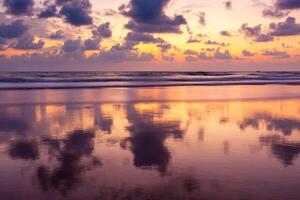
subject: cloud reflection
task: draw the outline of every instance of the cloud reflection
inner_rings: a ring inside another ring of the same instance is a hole
[[[264,177],[273,184],[277,176],[278,165],[289,166],[285,168],[287,175],[294,176],[300,151],[299,114],[297,109],[287,110],[282,105],[290,105],[290,102],[269,102],[272,106],[267,107],[265,103],[253,102],[202,102],[196,103],[170,102],[138,103],[134,102],[113,104],[83,104],[33,105],[5,107],[0,107],[4,114],[0,118],[0,131],[1,147],[5,147],[5,156],[0,154],[0,162],[11,166],[9,177],[17,185],[16,179],[24,178],[26,186],[37,196],[53,195],[53,199],[121,199],[215,199],[224,199],[222,195],[218,196],[223,191],[228,192],[228,187],[238,190],[240,195],[248,192],[254,197],[261,191],[249,192],[248,188],[262,180],[249,166],[254,163],[260,166],[264,163],[268,163],[269,169],[275,172],[271,176],[266,172]],[[257,151],[249,151],[249,145],[265,152],[256,158]],[[235,181],[222,175],[240,177]],[[249,185],[235,185],[240,182],[248,181]],[[232,199],[229,194],[224,192],[226,199]],[[272,155],[275,159],[270,160],[268,155]],[[0,173],[5,170],[0,165]],[[0,186],[0,193],[5,191]],[[15,191],[21,192],[16,186]],[[294,105],[300,105],[297,100]],[[273,194],[269,192],[264,194]]]
[[[170,152],[164,144],[167,137],[172,136],[176,138],[182,138],[183,132],[179,126],[179,122],[174,121],[160,122],[153,122],[153,115],[158,114],[154,111],[143,113],[138,112],[135,107],[131,105],[127,105],[127,117],[130,123],[128,129],[131,135],[132,136],[126,140],[130,142],[130,148],[134,156],[134,165],[141,168],[154,167],[162,173],[166,172],[171,156]]]
[[[300,120],[285,118],[275,117],[267,113],[257,113],[252,117],[248,117],[243,120],[240,124],[240,128],[243,129],[248,128],[246,127],[251,127],[255,129],[259,129],[260,127],[260,123],[265,123],[268,131],[274,131],[272,130],[279,131],[285,135],[289,135],[295,130],[300,130]]]

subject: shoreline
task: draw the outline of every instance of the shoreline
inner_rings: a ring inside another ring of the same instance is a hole
[[[78,86],[28,86],[2,87],[0,85],[0,91],[11,90],[63,90],[90,89],[121,88],[151,88],[172,87],[177,87],[196,86],[200,86],[198,87],[205,86],[252,86],[250,85],[256,86],[263,85],[261,86],[270,85],[280,85],[295,86],[299,86],[300,82],[248,82],[230,83],[226,82],[228,83],[194,83],[188,84],[190,83],[170,84],[147,84],[125,85],[96,85],[84,86],[86,85]]]

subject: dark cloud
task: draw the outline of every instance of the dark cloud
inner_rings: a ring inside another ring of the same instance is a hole
[[[92,31],[92,34],[96,37],[104,38],[108,38],[112,36],[112,32],[110,28],[110,24],[111,23],[107,22],[106,23],[99,25],[96,29]]]
[[[110,28],[110,24],[111,23],[107,22],[100,25],[94,30],[92,30],[92,37],[88,39],[84,40],[82,48],[82,50],[99,50],[100,48],[100,43],[103,38],[108,38],[112,36],[112,33]]]
[[[226,50],[223,52],[219,49],[218,48],[215,52],[214,57],[216,59],[224,60],[228,60],[233,59],[233,58],[230,52],[228,51],[230,50]]]
[[[227,10],[231,10],[232,8],[232,1],[226,1],[225,3],[225,7]]]
[[[164,43],[160,44],[157,44],[156,46],[161,49],[162,52],[166,52],[173,47],[170,43]]]
[[[98,38],[93,38],[89,39],[86,39],[84,42],[83,50],[99,50],[100,48],[100,39]]]
[[[47,7],[46,6],[45,10],[41,11],[38,16],[40,18],[46,18],[53,17],[57,16],[57,9],[56,5],[51,5]]]
[[[187,49],[189,50],[185,50],[183,53],[186,55],[198,55],[198,52],[193,50]]]
[[[18,39],[16,43],[13,47],[14,49],[25,50],[29,50],[42,49],[45,43],[43,40],[39,40],[36,42],[34,42],[34,36],[30,35],[25,35],[25,36]]]
[[[254,40],[256,42],[265,42],[272,41],[275,39],[269,34],[259,34],[259,36],[258,34]]]
[[[112,46],[109,50],[100,52],[99,56],[98,54],[98,59],[103,62],[114,63],[118,63],[126,61],[126,62],[145,61],[150,61],[154,59],[154,55],[150,53],[139,53],[135,47],[140,42],[132,41],[126,41],[122,44],[117,44]]]
[[[198,60],[205,60],[203,61],[212,60],[229,60],[234,59],[234,58],[229,51],[230,50],[221,51],[219,47],[218,49],[216,49],[213,55],[209,55],[205,52],[202,52],[198,53],[197,51],[191,50],[187,50],[183,53],[186,55],[189,55],[186,57],[186,61],[190,62],[194,62]]]
[[[129,32],[125,38],[126,41],[132,41],[148,43],[163,43],[164,41],[163,39],[159,38],[154,38],[152,35],[143,33],[135,32]]]
[[[187,40],[186,44],[187,43],[199,43],[202,41],[200,39],[191,37]]]
[[[220,32],[220,35],[228,37],[231,37],[233,35],[228,31],[223,30],[223,31]]]
[[[60,11],[60,15],[65,19],[65,21],[75,26],[89,25],[93,24],[93,18],[90,16],[91,12],[91,3],[88,1],[90,0],[65,0],[60,2],[62,2],[62,7]]]
[[[65,37],[63,31],[59,30],[55,32],[50,34],[49,37],[51,39],[58,40],[66,38]]]
[[[242,52],[243,56],[247,57],[251,57],[255,55],[255,54],[247,50],[243,50]]]
[[[287,17],[285,16],[289,15],[289,12],[288,11],[284,11],[277,9],[279,8],[273,7],[269,7],[265,8],[262,12],[263,17],[278,18]]]
[[[131,20],[125,26],[125,28],[129,29],[136,32],[156,33],[180,33],[179,25],[184,24],[186,24],[186,22],[184,18],[180,16],[176,16],[174,20],[164,24],[163,23],[151,24],[141,23],[137,23]]]
[[[181,24],[182,25],[187,23],[185,19],[182,15],[177,15],[171,18],[165,14],[164,9],[170,1],[168,0],[151,0],[153,1],[145,0],[131,0],[129,5],[122,5],[119,9],[122,14],[131,18],[130,22],[124,27],[133,30],[137,32],[156,32],[161,33],[168,32],[177,33],[181,32],[179,28]]]
[[[6,12],[6,13],[19,16],[20,15],[32,15],[33,11],[34,1],[32,0],[4,0],[3,3],[4,8],[5,6]]]
[[[139,53],[135,51],[131,50],[122,50],[117,47],[113,46],[109,51],[101,52],[99,55],[100,62],[101,61],[111,63],[118,63],[126,61],[126,62],[143,61],[150,61],[154,59],[154,55],[150,53]]]
[[[250,37],[254,37],[260,34],[261,32],[261,24],[253,27],[248,26],[248,25],[249,24],[245,23],[241,26],[240,30],[245,36]]]
[[[277,58],[281,59],[288,58],[290,57],[288,53],[284,51],[279,51],[275,49],[273,50],[264,50],[262,53],[262,55],[267,56],[274,57],[272,58]]]
[[[292,17],[288,17],[284,22],[275,23],[271,23],[270,26],[271,31],[270,34],[274,36],[284,36],[299,35],[300,33],[300,24],[296,23],[296,19]]]
[[[274,38],[268,33],[265,34],[263,33],[262,32],[261,24],[258,25],[253,27],[248,26],[248,25],[249,24],[245,23],[241,26],[240,31],[240,32],[244,34],[246,37],[253,38],[251,39],[255,42],[266,42],[273,41]]]
[[[45,8],[38,15],[39,18],[44,18],[57,17],[62,18],[68,23],[72,25],[77,26],[89,25],[93,24],[93,19],[91,16],[91,12],[92,5],[89,0],[55,0],[49,1],[51,0],[44,2]]]
[[[27,32],[29,28],[28,26],[24,24],[23,20],[17,20],[9,24],[3,24],[3,22],[0,26],[0,38],[4,38],[9,39],[21,37],[23,34]]]
[[[62,48],[63,52],[69,53],[72,52],[79,50],[81,46],[81,40],[79,39],[75,39],[77,40],[67,40],[65,41],[63,46]]]
[[[276,6],[281,9],[299,9],[300,7],[300,1],[298,0],[276,0],[275,3]]]
[[[230,44],[229,43],[221,42],[214,41],[210,40],[209,40],[204,43],[207,45],[212,45],[226,47],[224,46],[229,46]]]

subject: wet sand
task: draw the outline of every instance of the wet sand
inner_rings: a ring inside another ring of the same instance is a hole
[[[246,199],[265,200],[300,199],[298,189],[300,185],[300,161],[298,157],[300,150],[300,87],[283,85],[245,85],[243,86],[215,86],[128,88],[79,89],[69,90],[12,90],[0,91],[0,193],[1,199],[73,199],[99,199],[103,200],[148,199],[187,199],[230,200]]]

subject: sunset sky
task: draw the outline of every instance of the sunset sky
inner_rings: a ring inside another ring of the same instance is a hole
[[[55,70],[166,70],[218,70],[222,71],[231,70],[300,70],[300,0],[160,0],[1,0],[0,17],[0,70],[38,70],[42,71]]]

